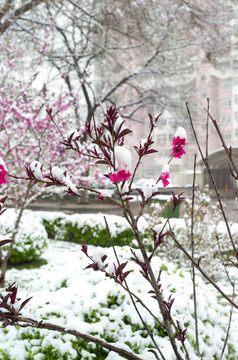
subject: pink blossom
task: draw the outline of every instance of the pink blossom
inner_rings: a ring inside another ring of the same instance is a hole
[[[99,194],[98,197],[98,199],[103,200],[104,200],[104,198],[102,194]]]
[[[173,144],[172,152],[170,156],[172,157],[181,158],[182,155],[186,154],[184,147],[187,143],[186,142],[186,138],[180,138],[179,136],[175,136],[172,140],[172,146]]]
[[[127,173],[125,170],[121,170],[116,173],[111,174],[109,178],[112,183],[115,183],[120,182],[126,180],[128,180],[130,178],[131,174],[129,171]]]
[[[0,185],[5,184],[6,182],[6,178],[7,172],[3,165],[1,163],[0,165]]]
[[[163,172],[160,176],[161,179],[163,184],[163,187],[166,188],[169,184],[170,183],[168,179],[170,178],[170,176],[169,172]]]

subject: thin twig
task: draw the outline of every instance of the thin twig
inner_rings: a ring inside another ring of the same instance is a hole
[[[206,128],[206,159],[208,159],[208,147],[209,131],[209,109],[210,105],[209,107],[210,103],[209,98],[207,98],[207,113]]]
[[[145,247],[141,238],[137,227],[136,221],[132,212],[130,211],[129,210],[129,215],[132,223],[132,227],[142,255],[149,275],[149,280],[152,287],[155,293],[156,299],[158,303],[165,325],[171,345],[176,356],[178,360],[183,360],[178,350],[176,342],[171,328],[171,324],[169,315],[165,307],[163,297],[158,287],[158,284],[156,279],[148,257],[147,254]],[[186,358],[189,359],[189,356],[186,352]]]
[[[70,334],[83,339],[89,342],[92,342],[109,350],[109,351],[113,351],[125,357],[130,360],[143,360],[142,358],[128,351],[118,347],[106,342],[105,341],[91,335],[79,332],[80,331],[72,330],[68,329],[61,326],[42,321],[38,322],[35,320],[28,318],[20,316],[13,316],[15,315],[9,317],[14,321],[14,322],[17,326],[24,327],[29,327],[41,329],[47,329],[53,331]]]
[[[225,294],[223,290],[210,278],[200,266],[198,261],[195,260],[186,250],[177,239],[172,231],[170,231],[169,234],[172,238],[176,244],[184,253],[187,257],[195,266],[200,272],[203,276],[203,277],[207,279],[210,284],[222,295],[225,299],[237,309],[238,309],[238,304],[237,304]]]
[[[216,130],[221,142],[224,149],[227,155],[230,165],[235,173],[237,178],[238,178],[238,170],[233,160],[231,152],[228,148],[225,142],[223,137],[216,120],[212,117],[208,110],[206,110],[207,112],[207,114],[212,121],[213,124]]]
[[[198,324],[197,305],[196,287],[195,276],[195,267],[193,263],[192,264],[192,273],[193,293],[194,313],[195,329],[196,345],[197,355],[200,356],[199,341]],[[196,153],[194,156],[194,170],[193,179],[192,198],[191,221],[191,248],[192,256],[194,259],[194,210],[195,190],[196,170]]]
[[[231,324],[233,312],[233,305],[231,305],[230,313],[229,318],[228,326],[227,329],[226,336],[223,347],[220,357],[220,359],[218,360],[222,360],[223,354],[224,356],[225,349],[227,345],[229,335]],[[233,287],[233,300],[235,296],[235,287]]]
[[[195,140],[197,144],[201,157],[205,165],[211,179],[216,195],[217,199],[219,203],[220,209],[222,213],[222,215],[226,225],[227,231],[237,260],[238,262],[238,252],[235,245],[228,221],[225,212],[224,207],[222,203],[220,195],[218,191],[214,177],[211,171],[210,167],[206,158],[205,158],[201,149],[193,123],[193,122],[190,111],[188,105],[186,102],[187,110],[191,126],[194,134]]]
[[[143,325],[151,339],[154,344],[156,348],[159,352],[163,360],[166,360],[154,339],[153,333],[150,331],[141,314],[135,302],[131,292],[129,288],[128,284],[125,278],[123,276],[123,280],[125,284],[127,291],[130,297],[134,307]],[[111,234],[110,229],[108,225],[106,217],[104,215],[104,219],[109,237],[111,242],[114,254],[115,255],[118,266],[120,266],[120,262],[117,254]],[[156,353],[156,358],[159,359]]]

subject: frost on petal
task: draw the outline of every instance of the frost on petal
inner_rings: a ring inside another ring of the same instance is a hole
[[[130,151],[123,146],[115,146],[115,157],[116,165],[119,171],[121,170],[130,171],[131,169],[131,155]]]
[[[156,186],[156,181],[153,179],[148,181],[144,184],[143,185],[141,189],[143,193],[146,200],[152,196],[157,190],[158,192],[157,184]]]
[[[174,138],[179,137],[181,139],[185,139],[187,140],[186,130],[182,127],[179,127],[176,132],[174,136]]]
[[[42,173],[41,169],[42,167],[41,163],[37,161],[32,161],[34,162],[31,162],[30,166],[30,170],[31,170],[36,179],[41,180],[42,180]]]

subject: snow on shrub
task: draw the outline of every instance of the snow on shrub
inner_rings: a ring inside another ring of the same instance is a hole
[[[34,292],[33,300],[24,308],[24,315],[53,322],[68,329],[73,329],[95,335],[128,350],[132,350],[146,360],[154,360],[154,355],[148,351],[153,345],[142,325],[127,293],[110,279],[105,277],[101,272],[93,272],[89,269],[82,271],[88,264],[88,259],[82,254],[80,245],[60,242],[51,243],[44,256],[49,263],[36,270],[21,270],[21,278],[25,280],[20,289],[21,296],[27,297]],[[104,359],[109,360],[122,359],[122,357],[93,344],[69,335],[52,332],[48,330],[39,330],[24,328],[7,327],[1,334],[0,341],[0,357],[13,360],[37,359],[58,359],[73,360]],[[165,259],[155,255],[152,262],[153,267],[162,271],[161,278],[162,289],[166,300],[172,294],[173,303],[172,316],[182,324],[187,323],[187,337],[186,344],[191,359],[196,359],[194,347],[195,338],[191,276],[189,271],[183,271]],[[199,298],[198,307],[198,324],[201,356],[205,359],[215,359],[219,358],[223,345],[228,321],[229,306],[218,305],[216,294],[205,285],[199,275],[196,280],[197,294]],[[162,321],[161,315],[157,311],[156,301],[149,292],[150,288],[146,280],[139,274],[139,270],[134,262],[130,261],[131,252],[129,247],[116,248],[121,262],[129,260],[128,268],[133,269],[135,276],[127,278],[128,284],[132,292],[138,294],[151,311]],[[153,330],[154,336],[167,360],[174,360],[168,337],[165,329],[153,320],[146,310],[138,304],[141,313],[149,328]],[[237,339],[238,333],[237,329],[230,334],[224,358],[228,360],[236,359],[238,355]],[[89,246],[89,253],[101,251],[114,261],[113,250]],[[20,275],[15,269],[11,269],[8,273],[10,280]]]
[[[211,275],[218,277],[221,264],[220,252],[222,253],[225,263],[234,259],[234,253],[227,234],[227,231],[217,204],[213,203],[209,194],[209,188],[205,186],[204,191],[196,190],[195,194],[194,209],[194,227],[193,231],[194,241],[195,258],[200,260],[203,269]],[[183,219],[171,219],[170,224],[177,237],[178,241],[182,244],[183,247],[191,252],[191,222],[192,200],[186,196],[183,204],[184,214]],[[179,265],[186,265],[190,266],[190,262],[180,249],[174,246],[174,242],[172,238],[166,237],[159,249],[170,261],[174,261]],[[152,203],[150,216],[146,217],[151,228],[156,224],[164,222],[164,218],[161,218],[161,215],[169,205],[168,201],[164,206],[157,203]],[[236,224],[231,225],[231,233],[233,233],[234,238],[237,242],[237,228]]]
[[[29,211],[25,211],[20,223],[19,229],[14,243],[12,253],[10,259],[10,263],[14,264],[17,263],[34,260],[40,257],[47,246],[48,242],[48,237],[45,229],[38,218],[35,216],[34,212]],[[17,214],[17,210],[12,209],[8,209],[8,211],[1,215],[0,220],[0,235],[1,239],[11,239],[12,234],[14,229],[14,224],[16,220]],[[8,245],[3,248],[3,251],[7,251]]]
[[[104,214],[81,214],[68,215],[60,212],[50,213],[44,212],[46,213],[41,213],[43,223],[45,227],[49,237],[59,240],[69,241],[78,243],[82,243],[86,242],[87,244],[96,245],[107,247],[111,246],[111,244],[106,227],[104,219]],[[105,215],[109,224],[112,238],[115,244],[120,246],[133,244],[134,235],[125,219],[116,215]],[[141,217],[139,224],[141,235],[147,236],[148,225],[145,219]]]

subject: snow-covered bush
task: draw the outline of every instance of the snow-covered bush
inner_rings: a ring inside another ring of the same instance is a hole
[[[88,264],[77,244],[59,242],[50,244],[45,256],[49,263],[36,270],[21,270],[21,277],[26,280],[27,287],[23,285],[21,289],[21,294],[27,297],[32,293],[36,294],[24,311],[25,316],[37,317],[39,319],[50,321],[64,327],[86,332],[108,341],[132,350],[144,360],[154,360],[154,355],[147,350],[155,348],[133,308],[129,295],[109,278],[105,278],[102,272],[93,272],[89,269],[84,271],[80,270]],[[45,329],[36,329],[8,327],[1,332],[0,343],[0,358],[7,360],[45,359],[50,360],[62,359],[67,360],[105,360],[121,360],[122,357],[99,346],[76,338],[72,335],[56,333]],[[205,359],[215,360],[219,358],[226,333],[229,308],[218,304],[216,294],[198,277],[196,281],[199,300],[198,306],[199,330],[201,356]],[[165,300],[171,295],[174,300],[172,311],[173,318],[187,324],[187,338],[186,342],[191,359],[194,359],[194,345],[195,341],[194,328],[193,299],[191,289],[191,277],[189,271],[183,270],[156,255],[152,265],[162,271],[161,282]],[[134,277],[128,277],[128,281],[131,291],[139,295],[153,313],[157,314],[158,319],[162,322],[162,316],[156,312],[156,301],[148,292],[150,288],[145,279],[140,275],[138,266],[130,260],[130,266],[134,272]],[[140,312],[151,330],[153,329],[154,336],[164,354],[166,360],[174,360],[166,330],[155,321],[146,310],[139,306]],[[238,351],[236,344],[237,329],[229,338],[227,348],[224,359],[229,360],[237,359]],[[121,261],[129,260],[130,252],[130,247],[116,248],[117,252]],[[109,257],[113,257],[113,249],[102,249]],[[90,246],[90,252],[98,253],[100,248]],[[14,278],[17,270],[11,269],[9,273],[10,278]]]
[[[199,260],[203,267],[209,274],[218,276],[221,263],[221,253],[225,263],[230,260],[234,260],[234,253],[222,220],[221,213],[217,204],[213,202],[210,196],[209,186],[206,186],[202,191],[197,189],[195,192],[193,213],[194,215],[193,232],[194,242],[194,257]],[[176,235],[181,245],[191,253],[191,223],[192,199],[187,196],[184,200],[183,205],[184,214],[183,219],[171,219],[170,224],[172,229]],[[179,265],[185,266],[184,264],[190,265],[190,261],[178,247],[174,246],[174,240],[168,236],[164,238],[163,244],[159,247],[159,251],[165,255],[168,260],[175,262]],[[162,206],[154,201],[152,206],[152,210],[148,220],[150,228],[159,223],[163,224],[165,219],[160,216],[169,204],[169,202]],[[237,234],[233,235],[237,240]]]
[[[34,212],[26,211],[23,216],[20,223],[19,228],[13,247],[10,259],[10,263],[14,264],[29,261],[34,260],[40,257],[46,248],[48,243],[48,237],[45,229],[38,218],[32,213]],[[14,230],[14,226],[17,216],[17,210],[9,210],[0,216],[0,229],[1,239],[11,239]],[[5,245],[2,251],[6,251],[9,245]]]
[[[105,223],[103,214],[90,214],[90,218],[87,214],[81,214],[67,215],[63,213],[57,213],[53,216],[46,213],[42,215],[42,222],[46,230],[49,237],[56,240],[60,240],[78,243],[79,244],[87,243],[89,245],[98,245],[104,247],[110,247],[111,243]],[[126,221],[119,216],[113,215],[107,215],[107,219],[110,224],[110,228],[112,239],[114,244],[119,246],[132,245],[135,237],[133,232]],[[147,229],[148,225],[145,219],[141,218],[140,225],[140,232],[142,237],[147,237],[148,233]]]

